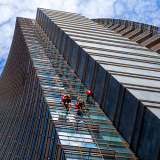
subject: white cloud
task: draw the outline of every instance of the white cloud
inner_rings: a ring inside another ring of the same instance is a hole
[[[117,0],[106,0],[108,1],[102,0],[96,0],[92,1],[85,1],[85,3],[83,3],[79,4],[80,12],[83,15],[89,18],[101,18],[110,17],[114,17],[114,2]]]
[[[119,15],[126,13],[125,11],[126,11],[124,4],[121,2],[117,1],[115,4],[115,11],[116,13],[114,14]]]
[[[0,16],[1,14],[0,20],[0,24],[1,24],[9,20],[12,16],[11,8],[7,5],[0,5]]]
[[[66,11],[79,13],[89,18],[115,18],[132,20],[151,24],[160,26],[160,2],[157,0],[148,1],[144,0],[51,0],[40,0],[42,1],[36,0],[0,0],[0,62],[3,58],[6,60],[10,48],[17,15],[19,17],[36,18],[36,13],[37,7]],[[2,66],[5,64],[0,64]]]
[[[7,60],[6,59],[7,57],[9,52],[9,48],[10,48],[13,35],[13,29],[11,29],[15,26],[11,27],[13,26],[9,24],[11,23],[7,23],[5,24],[0,27],[0,61],[3,59]]]

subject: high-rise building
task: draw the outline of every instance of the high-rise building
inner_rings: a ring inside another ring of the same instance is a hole
[[[159,54],[135,42],[127,39],[131,37],[124,37],[115,31],[120,32],[125,30],[125,36],[136,32],[134,38],[144,33],[135,31],[137,27],[131,27],[130,31],[126,31],[128,26],[125,24],[121,25],[119,19],[116,23],[107,19],[99,20],[91,20],[79,14],[38,8],[36,20],[24,18],[17,18],[13,40],[8,58],[0,79],[0,159],[53,159],[57,160],[98,159],[134,160],[138,159],[150,160],[159,159],[160,147],[160,135],[159,87]],[[67,109],[61,101],[61,99],[64,95],[71,95],[71,102]],[[84,99],[85,105],[80,109],[76,108],[77,98]],[[94,92],[94,96],[87,101],[86,89],[90,89]],[[158,45],[158,33],[157,40],[153,43],[150,42],[149,48]],[[155,35],[151,35],[145,38],[151,38]],[[95,22],[102,22],[104,25],[99,24]],[[143,39],[142,43],[149,39]]]

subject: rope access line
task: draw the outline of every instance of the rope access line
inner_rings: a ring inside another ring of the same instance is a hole
[[[40,52],[44,59],[46,60],[42,53],[41,52],[41,50],[35,40],[31,32],[30,31],[28,26],[24,18],[23,19],[24,21],[33,39],[38,48],[39,48]],[[74,125],[73,119],[71,115],[71,117],[74,129],[76,136],[78,144],[80,151],[80,152],[82,159],[83,160],[82,152],[81,151],[79,143],[76,132]],[[51,72],[56,81],[60,88],[61,88],[55,77],[52,72]],[[47,62],[46,63],[48,66]],[[48,67],[50,68],[49,65]],[[51,70],[50,69],[50,71],[51,71]],[[63,93],[63,90],[62,91]]]
[[[129,149],[127,145],[126,146],[125,142],[123,142],[122,138],[121,138],[116,130],[111,123],[111,122],[112,121],[108,120],[109,123],[112,127],[115,132],[121,140],[122,142],[128,150],[135,160],[136,160],[136,159]],[[88,116],[87,117],[87,113],[85,110],[87,118],[87,119],[89,123],[90,127],[91,130],[93,135],[94,136],[93,132],[91,128],[91,127]],[[102,114],[106,117],[104,113],[102,111],[97,103],[96,104],[96,105],[100,110]],[[77,94],[72,88],[64,76],[63,76],[65,80],[66,80],[70,87],[76,94],[77,96]],[[49,42],[52,46],[56,49],[50,41],[51,40],[48,40]],[[39,30],[40,29],[41,29],[43,33],[45,32],[39,27]],[[46,37],[48,38],[46,39],[49,39],[45,34],[44,34],[45,36]],[[92,98],[95,103],[95,100],[93,98],[92,96]],[[60,55],[61,54],[59,54],[61,58],[63,56]],[[82,84],[84,88],[86,87]],[[93,123],[95,122],[91,119],[93,122]],[[75,72],[70,71],[73,73]],[[62,59],[64,61],[63,57]],[[107,146],[109,145],[107,144],[106,144]],[[59,67],[58,69],[60,70]],[[63,75],[62,72],[61,74]],[[94,138],[96,141],[95,137]],[[99,148],[98,145],[97,147]],[[60,52],[56,52],[58,53]],[[39,26],[39,23],[38,25]],[[70,109],[69,110],[70,112]]]

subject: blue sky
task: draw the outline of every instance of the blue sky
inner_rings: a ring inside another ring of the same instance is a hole
[[[9,53],[10,48],[14,31],[16,17],[35,18],[36,14],[37,7],[47,8],[50,9],[61,10],[71,12],[79,13],[89,18],[111,18],[126,19],[154,25],[160,26],[160,0],[148,0],[150,1],[142,0],[40,0],[42,1],[34,0],[0,0],[0,75],[2,71]]]

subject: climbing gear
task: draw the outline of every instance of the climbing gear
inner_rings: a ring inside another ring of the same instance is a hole
[[[66,108],[68,112],[69,109],[69,103],[71,102],[71,98],[70,95],[65,95],[61,98],[61,102],[65,103],[63,104]]]
[[[78,110],[78,112],[86,112],[89,109],[86,107],[84,102],[83,99],[81,99],[79,98],[77,99],[77,103],[75,105]],[[81,109],[80,111],[79,109]],[[81,110],[83,110],[81,111]],[[78,114],[79,115],[79,114]]]
[[[78,103],[76,103],[75,106],[77,109],[80,109],[80,105],[79,107]]]
[[[61,102],[65,102],[65,97],[63,97],[65,96],[61,97]]]
[[[82,99],[78,99],[77,102],[77,103],[82,109],[83,104],[84,106],[84,101]]]
[[[71,102],[71,98],[70,95],[64,95],[65,99],[66,102],[70,103]]]

